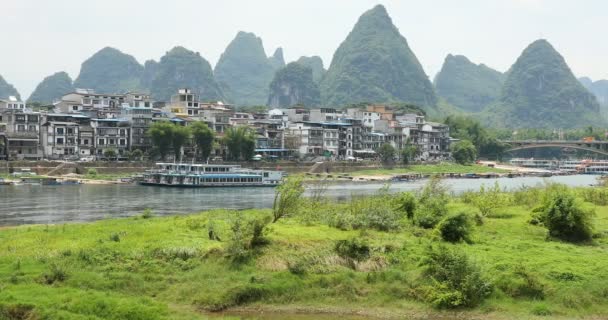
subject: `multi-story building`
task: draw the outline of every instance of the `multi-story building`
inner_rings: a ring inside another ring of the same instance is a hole
[[[130,135],[131,149],[138,149],[144,152],[151,149],[152,143],[151,139],[148,134],[148,130],[152,123],[153,119],[152,109],[148,107],[123,107],[122,110],[121,117],[129,122],[131,126]]]
[[[43,152],[45,157],[51,159],[56,159],[75,158],[94,154],[94,141],[93,131],[90,125],[90,117],[77,113],[50,113],[43,115],[41,129],[41,143]]]
[[[3,150],[6,158],[13,159],[41,159],[43,155],[40,145],[39,137],[40,129],[40,114],[36,112],[27,111],[27,109],[18,109],[6,109],[0,112],[0,131],[3,136],[4,143]]]
[[[148,94],[133,92],[129,92],[125,94],[113,94],[97,93],[91,89],[76,89],[76,91],[65,95],[58,101],[54,103],[56,109],[63,113],[85,113],[94,118],[116,118],[120,112],[120,108],[126,106],[152,108],[153,102]]]
[[[0,111],[5,110],[26,110],[26,103],[18,99],[14,96],[10,96],[6,99],[0,99]]]
[[[126,119],[91,119],[91,127],[93,128],[94,132],[95,155],[99,158],[105,158],[108,150],[112,150],[115,151],[117,158],[126,158],[130,147],[131,125]]]

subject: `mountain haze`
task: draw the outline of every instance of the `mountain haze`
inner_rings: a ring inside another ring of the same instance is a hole
[[[277,48],[272,56],[268,58],[270,63],[273,67],[275,71],[285,66],[285,62],[283,54],[283,49],[279,47],[280,48]]]
[[[579,78],[579,80],[583,85],[586,88],[593,94],[595,95],[597,99],[599,104],[604,106],[608,106],[608,80],[603,80],[593,81],[587,77]]]
[[[65,72],[58,72],[54,74],[43,79],[41,83],[37,86],[33,93],[29,96],[28,102],[37,102],[45,104],[49,104],[66,94],[74,91],[72,80],[69,75]]]
[[[492,103],[499,98],[504,80],[503,74],[482,64],[476,65],[464,56],[460,55],[453,55],[449,54],[445,59],[444,63],[441,70],[435,78],[434,84],[438,95],[446,99],[447,102],[465,111],[474,112],[478,112]]]
[[[394,101],[408,102],[427,107],[433,107],[438,103],[433,87],[415,55],[410,49],[406,40],[394,25],[384,6],[378,5],[361,16],[350,33],[335,52],[330,66],[321,84],[321,88],[323,103],[330,106],[339,106],[363,102],[376,102],[380,103]]]

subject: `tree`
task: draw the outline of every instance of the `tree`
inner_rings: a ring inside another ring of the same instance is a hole
[[[401,151],[401,158],[402,162],[404,165],[408,165],[416,156],[418,153],[418,147],[409,143],[409,137],[408,139],[405,146],[404,147]]]
[[[175,157],[175,161],[181,158],[180,157],[183,145],[190,139],[191,135],[191,131],[189,127],[178,125],[174,125],[172,137],[172,145]]]
[[[385,164],[392,162],[395,156],[395,149],[392,145],[388,143],[385,143],[379,147],[376,151],[380,157],[382,163]]]
[[[452,155],[455,161],[459,164],[468,165],[473,163],[477,157],[477,151],[474,145],[470,141],[466,140],[462,140],[452,145]]]
[[[113,149],[107,149],[104,151],[104,155],[107,159],[112,160],[116,158],[117,154],[115,150]]]
[[[224,138],[224,142],[228,149],[228,155],[230,159],[238,161],[239,160],[248,160],[252,158],[254,154],[255,150],[255,138],[252,132],[248,128],[244,127],[234,127],[227,130]]]
[[[158,151],[160,158],[164,160],[171,147],[173,140],[173,130],[175,126],[171,123],[167,121],[161,121],[159,122],[153,123],[148,131],[148,133],[152,140],[153,145]]]
[[[197,152],[200,152],[202,160],[206,161],[209,157],[213,148],[215,134],[204,122],[195,122],[190,126],[191,128],[194,143],[197,147]]]
[[[303,179],[299,176],[291,176],[287,178],[277,187],[273,204],[273,223],[277,222],[281,218],[288,214],[293,213],[299,205],[301,196],[304,192]]]
[[[136,150],[132,150],[129,154],[129,159],[132,160],[142,160],[143,155],[143,151],[139,149],[134,149]]]

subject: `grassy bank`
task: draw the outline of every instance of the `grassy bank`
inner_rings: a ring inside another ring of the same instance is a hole
[[[541,189],[527,189],[512,193],[486,190],[482,193],[468,193],[458,198],[447,197],[444,217],[463,211],[471,221],[478,220],[464,241],[453,243],[443,241],[439,226],[428,227],[428,210],[433,210],[428,199],[439,200],[440,188],[427,193],[391,195],[385,193],[341,203],[331,203],[318,196],[303,200],[294,212],[275,223],[268,223],[271,210],[211,211],[186,216],[156,217],[150,211],[137,217],[80,224],[24,226],[0,229],[0,318],[23,319],[205,319],[205,313],[226,310],[313,310],[387,318],[475,318],[484,319],[601,318],[608,315],[608,237],[608,191],[599,188],[574,190],[581,208],[595,210],[594,239],[578,243],[571,243],[551,238],[542,223],[531,224],[532,212],[551,191]],[[459,283],[471,284],[454,289],[437,274],[437,264],[447,262],[451,270],[461,271]],[[411,220],[402,204],[417,198],[415,213]],[[483,199],[502,199],[488,204]]]
[[[412,173],[428,174],[449,173],[504,173],[508,172],[507,170],[478,165],[463,165],[448,163],[440,163],[442,164],[424,165],[412,165],[405,168],[383,169],[357,170],[350,173],[351,176],[371,176],[386,175],[386,176],[399,174]]]

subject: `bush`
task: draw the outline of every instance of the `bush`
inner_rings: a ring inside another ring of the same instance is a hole
[[[92,168],[91,168],[87,170],[87,175],[94,176],[96,176],[98,173],[96,169]]]
[[[509,202],[506,195],[502,192],[497,181],[493,187],[486,188],[484,185],[481,186],[479,192],[475,193],[472,197],[472,203],[480,212],[482,216],[486,217],[490,215],[497,208],[504,206]]]
[[[141,218],[145,219],[149,219],[153,217],[154,215],[152,209],[148,208],[146,208],[141,215]]]
[[[413,219],[417,206],[417,200],[413,193],[407,192],[402,192],[396,200],[398,209],[405,214],[408,219]]]
[[[248,220],[250,221],[244,220],[240,214],[237,214],[233,220],[230,228],[232,232],[231,238],[228,247],[228,254],[232,259],[233,261],[238,263],[247,261],[251,255],[251,250],[269,243],[269,241],[266,237],[267,230],[266,228],[269,222],[270,218]]]
[[[608,205],[608,188],[582,188],[580,193],[584,201],[592,203],[599,206],[604,206]]]
[[[462,252],[455,249],[451,250],[441,245],[438,249],[430,248],[425,258],[422,263],[424,267],[424,273],[432,279],[432,284],[428,288],[426,298],[433,306],[443,309],[448,309],[462,307],[474,307],[480,304],[492,291],[492,284],[484,279],[479,268],[475,264],[471,263],[466,255]]]
[[[447,205],[447,198],[443,197],[432,197],[423,202],[416,211],[415,220],[414,220],[417,225],[423,228],[434,228],[443,218],[448,212]]]
[[[27,320],[32,319],[32,320],[41,318],[36,314],[34,305],[32,305],[19,303],[15,304],[4,304],[0,303],[0,319],[15,320]]]
[[[276,189],[272,212],[273,212],[273,217],[272,222],[275,223],[281,218],[289,214],[292,214],[296,212],[302,196],[305,190],[303,185],[303,181],[302,177],[297,176],[293,177],[286,178]]]
[[[371,249],[369,244],[364,239],[358,238],[354,238],[349,240],[340,240],[336,242],[334,249],[337,254],[342,258],[351,259],[359,262],[367,260],[371,255]]]
[[[68,274],[66,270],[61,266],[55,263],[52,263],[49,267],[49,271],[43,274],[43,282],[49,285],[53,284],[57,282],[61,282],[65,281],[68,277]]]
[[[464,212],[459,213],[451,214],[442,220],[437,227],[442,239],[445,241],[451,242],[470,241],[469,235],[470,235],[472,229],[472,225],[470,217]]]
[[[448,212],[447,206],[449,199],[447,193],[448,189],[442,182],[441,178],[435,175],[425,186],[420,194],[419,199],[414,218],[414,222],[419,226],[425,228],[432,228],[436,226]]]
[[[537,275],[531,272],[523,265],[517,265],[514,269],[512,273],[508,273],[500,280],[498,285],[502,291],[512,297],[518,298],[522,297],[525,298],[529,298],[537,300],[542,300],[545,296],[545,285],[542,283]]]
[[[568,192],[564,192],[555,194],[544,208],[542,215],[544,225],[548,228],[550,236],[566,241],[575,242],[588,241],[592,239],[593,233],[592,219],[594,214],[593,210],[588,210],[581,208],[581,203],[577,201],[574,195]]]

